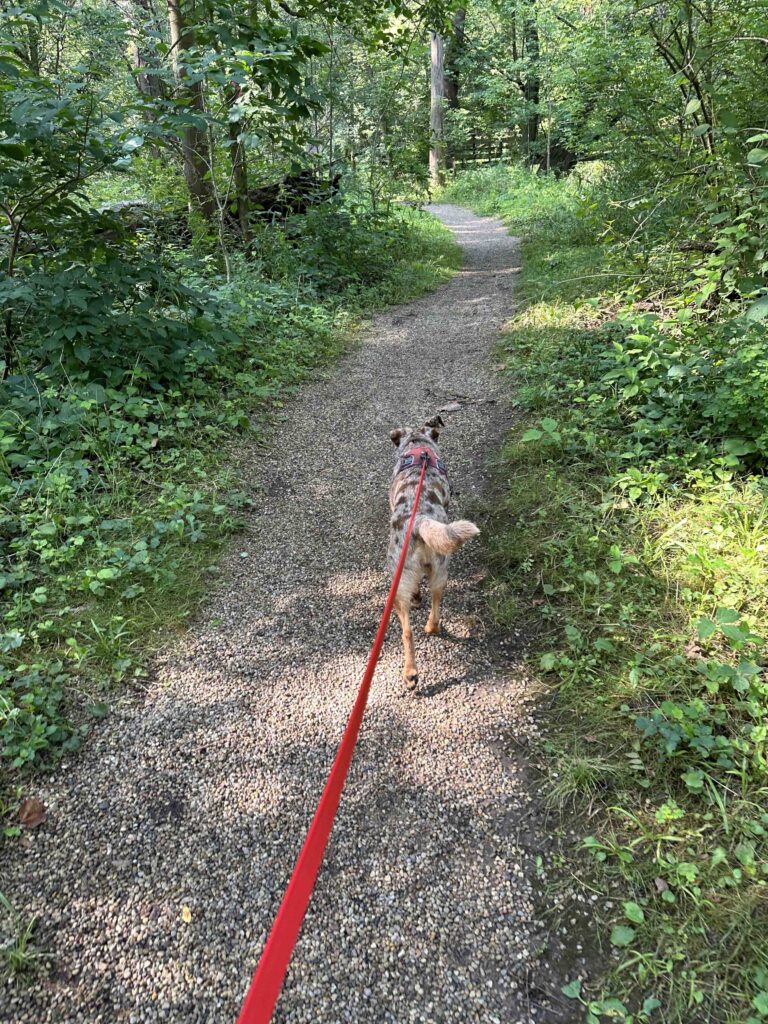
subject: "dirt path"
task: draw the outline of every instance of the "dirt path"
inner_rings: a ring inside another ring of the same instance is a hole
[[[433,209],[453,229],[464,250],[465,268],[443,289],[377,318],[365,342],[291,404],[271,454],[255,457],[246,471],[259,508],[222,573],[226,581],[180,649],[159,661],[145,704],[110,716],[80,758],[59,770],[41,792],[51,811],[25,851],[16,846],[0,865],[1,889],[20,911],[39,914],[38,942],[53,955],[51,975],[27,988],[0,988],[0,1021],[19,1023],[233,1022],[350,709],[386,592],[387,486],[393,452],[387,433],[457,401],[440,442],[457,489],[452,518],[462,515],[487,480],[486,457],[498,446],[508,419],[490,357],[500,327],[512,311],[517,249],[500,222],[444,205]],[[544,1016],[528,984],[537,940],[532,903],[533,878],[517,836],[527,809],[521,766],[507,756],[508,737],[530,730],[523,672],[509,649],[486,635],[480,592],[479,543],[456,556],[446,601],[444,637],[424,636],[425,611],[416,614],[421,679],[419,696],[403,697],[398,631],[390,632],[335,831],[275,1020],[303,1024],[348,1022],[527,1024]]]

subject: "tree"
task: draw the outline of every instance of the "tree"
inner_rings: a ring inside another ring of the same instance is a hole
[[[444,182],[445,168],[444,88],[445,79],[443,38],[439,33],[433,30],[430,34],[431,76],[430,137],[429,167],[432,186],[440,186]]]
[[[465,33],[466,9],[462,7],[454,12],[451,23],[452,29],[445,46],[444,75],[444,93],[447,106],[451,109],[456,109],[459,105],[460,63],[465,49]]]
[[[198,210],[209,220],[213,217],[216,207],[205,117],[205,99],[202,79],[198,77],[190,78],[185,62],[187,54],[195,43],[194,30],[185,27],[184,18],[180,0],[168,0],[168,13],[172,61],[180,98],[188,110],[182,136],[183,167],[192,206]]]
[[[525,102],[524,117],[522,124],[522,145],[527,160],[532,163],[538,156],[537,146],[540,118],[539,104],[540,92],[540,55],[539,34],[535,9],[532,5],[523,14],[523,41],[527,67],[525,75],[520,84]]]

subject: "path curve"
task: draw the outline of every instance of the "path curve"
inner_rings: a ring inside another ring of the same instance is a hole
[[[21,1024],[233,1023],[343,729],[386,594],[387,488],[393,453],[388,432],[457,402],[440,442],[457,489],[452,518],[462,514],[487,481],[486,458],[499,444],[509,417],[491,358],[500,328],[511,312],[519,251],[501,223],[448,205],[434,207],[464,249],[464,267],[449,283],[426,297],[378,316],[363,342],[323,380],[305,387],[289,407],[272,452],[254,457],[246,473],[258,510],[224,566],[223,585],[178,650],[159,659],[145,703],[110,716],[81,755],[42,788],[50,819],[1,862],[2,889],[19,911],[39,914],[38,942],[53,955],[51,976],[26,988],[0,987],[0,1021]],[[522,766],[506,756],[508,737],[530,729],[522,667],[486,632],[481,601],[480,546],[475,542],[456,556],[446,598],[444,638],[423,635],[426,610],[416,614],[420,696],[403,697],[399,633],[390,632],[326,861],[274,1020],[294,1024],[407,1022],[521,1024],[540,1019],[527,982],[536,942],[531,879],[517,835],[527,805]]]

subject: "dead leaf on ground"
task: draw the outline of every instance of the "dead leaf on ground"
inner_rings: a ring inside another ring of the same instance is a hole
[[[47,810],[43,802],[37,798],[32,797],[28,797],[21,801],[19,809],[19,819],[21,823],[28,828],[35,828],[47,819]]]
[[[443,412],[452,413],[461,410],[462,406],[459,402],[453,401],[441,407],[438,411]]]
[[[187,924],[191,923],[192,917],[192,913],[190,907],[186,905],[182,905],[181,915],[182,921]]]
[[[662,877],[655,877],[655,884],[656,888],[659,893],[666,891],[670,888],[667,883]]]

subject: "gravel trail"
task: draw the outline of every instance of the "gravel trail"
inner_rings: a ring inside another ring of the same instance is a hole
[[[363,342],[321,380],[305,387],[289,405],[270,452],[250,455],[244,474],[257,502],[247,532],[226,560],[216,592],[179,647],[157,660],[146,699],[109,716],[84,751],[36,791],[50,808],[48,820],[0,860],[0,888],[20,912],[40,915],[36,941],[52,956],[50,973],[24,989],[0,983],[0,1022],[18,1024],[133,1024],[159,1021],[232,1024],[346,723],[386,593],[387,490],[393,455],[389,429],[418,422],[453,402],[440,442],[456,489],[451,519],[466,515],[488,479],[487,458],[497,448],[510,418],[491,358],[499,329],[512,312],[518,248],[501,223],[452,206],[434,206],[464,249],[464,268],[449,283],[426,297],[376,317]],[[421,679],[417,696],[403,696],[399,627],[390,628],[340,813],[274,1021],[286,1024],[411,1024],[529,1024],[547,1015],[529,981],[538,938],[532,895],[535,879],[519,830],[531,810],[521,763],[508,755],[511,741],[533,730],[525,677],[512,638],[499,641],[483,623],[479,542],[455,556],[445,602],[444,636],[425,636],[426,607],[413,615]]]

